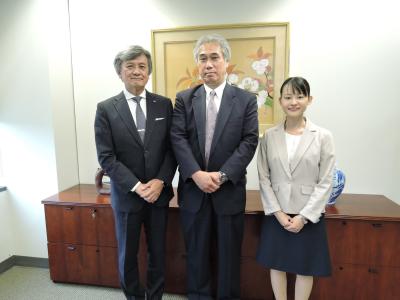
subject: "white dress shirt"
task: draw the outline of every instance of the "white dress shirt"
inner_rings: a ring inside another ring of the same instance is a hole
[[[136,109],[137,105],[136,101],[131,98],[137,97],[125,89],[123,91],[129,107],[133,118],[136,125]],[[146,117],[147,117],[146,100],[146,90],[144,90],[139,96],[141,97],[140,101],[140,105],[142,109],[145,116]]]
[[[205,84],[204,83],[204,87],[206,92],[206,108],[207,108],[209,103],[210,97],[210,92],[214,90],[216,94],[214,97],[214,101],[216,105],[217,111],[218,112],[219,110],[223,94],[224,89],[226,84],[226,81],[223,81],[223,82],[221,85],[214,89],[212,89]]]
[[[123,92],[127,101],[130,110],[135,123],[136,125],[136,111],[137,105],[136,101],[131,98],[137,97],[131,93],[124,88]],[[141,97],[140,101],[140,105],[142,109],[145,116],[146,118],[147,116],[146,103],[146,90],[144,90],[139,96]],[[130,190],[134,192],[141,182],[140,181]]]
[[[285,131],[285,135],[287,148],[288,159],[289,163],[291,162],[295,153],[297,149],[302,135],[293,135],[286,132]]]

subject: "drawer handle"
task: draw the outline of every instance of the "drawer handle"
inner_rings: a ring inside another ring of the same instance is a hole
[[[71,251],[73,251],[77,248],[73,246],[72,246],[68,246],[67,249]]]
[[[342,225],[347,225],[347,222],[346,221],[342,221]]]
[[[380,223],[373,223],[372,226],[376,228],[381,228],[383,225]]]
[[[374,274],[378,274],[378,270],[373,268],[369,268],[368,271],[370,273]]]
[[[96,214],[97,210],[96,209],[92,209],[91,215],[94,220],[96,218]]]
[[[73,207],[66,207],[65,210],[73,210]]]

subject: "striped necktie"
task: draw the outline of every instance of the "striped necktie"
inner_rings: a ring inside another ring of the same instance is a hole
[[[209,102],[207,107],[206,118],[206,129],[205,150],[205,154],[206,164],[208,165],[210,154],[211,145],[215,129],[217,114],[217,107],[215,101],[216,92],[213,89],[210,93],[210,97]]]
[[[141,97],[139,96],[137,96],[132,98],[136,103],[137,104],[136,109],[136,126],[142,142],[144,142],[145,133],[146,123],[146,118],[140,104]]]

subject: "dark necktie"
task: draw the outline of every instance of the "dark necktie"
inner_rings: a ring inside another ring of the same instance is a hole
[[[209,158],[210,154],[210,150],[213,137],[215,129],[217,114],[217,107],[214,99],[216,94],[214,90],[213,89],[210,93],[210,97],[209,102],[207,107],[206,120],[206,129],[205,148],[205,152],[206,164],[208,165]]]
[[[138,96],[131,98],[137,103],[136,110],[136,126],[142,142],[144,142],[145,133],[146,123],[146,118],[140,104],[141,97],[139,96]]]

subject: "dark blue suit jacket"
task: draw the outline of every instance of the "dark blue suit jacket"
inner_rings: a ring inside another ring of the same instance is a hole
[[[228,175],[229,181],[225,183],[215,192],[211,194],[214,208],[217,214],[236,214],[244,211],[245,207],[246,168],[254,155],[258,142],[258,124],[257,103],[255,95],[236,87],[226,84],[222,97],[211,147],[207,171],[222,171]],[[180,208],[192,212],[197,212],[205,198],[205,193],[200,190],[191,178],[192,174],[199,170],[206,170],[205,159],[205,133],[206,111],[206,96],[204,86],[200,85],[194,88],[183,91],[177,94],[171,130],[171,137],[172,145],[179,167],[180,176],[178,190],[178,199]]]
[[[167,206],[174,193],[171,185],[176,169],[176,162],[171,147],[169,134],[172,116],[172,105],[170,99],[146,91],[146,111],[147,111],[145,139],[142,143],[128,105],[123,93],[99,103],[97,107],[95,122],[95,135],[98,158],[100,165],[109,174],[111,181],[111,196],[113,209],[125,212],[136,212],[142,208],[144,200],[135,193],[130,191],[139,181],[144,183],[155,178],[163,180],[166,184],[159,198],[154,205],[161,206]]]

